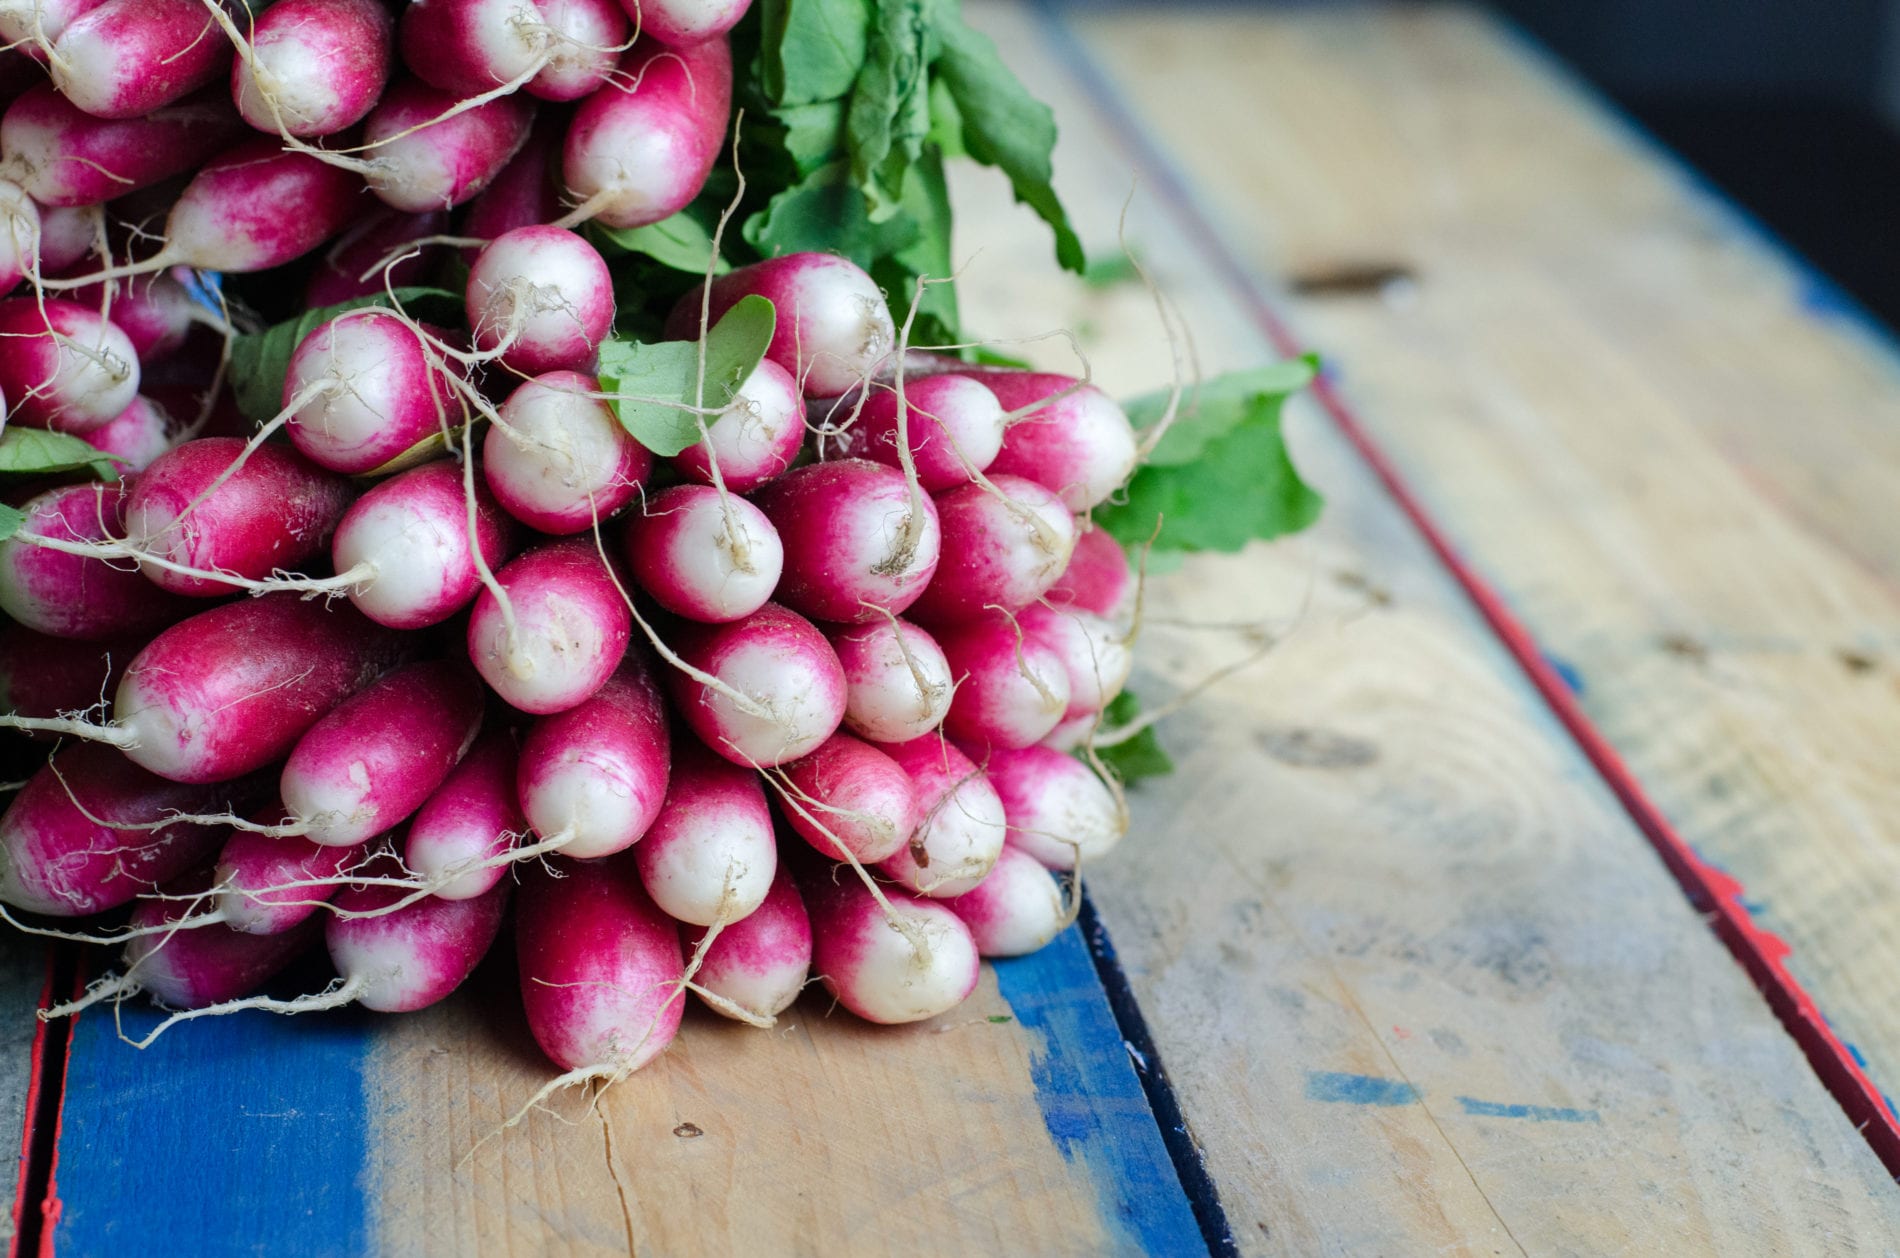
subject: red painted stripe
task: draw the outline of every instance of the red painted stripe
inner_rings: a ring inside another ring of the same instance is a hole
[[[59,1223],[63,1212],[63,1203],[58,1194],[57,1174],[64,1121],[64,1104],[71,1057],[70,1049],[72,1032],[80,1015],[75,1014],[66,1019],[65,1051],[61,1053],[56,1066],[59,1078],[58,1107],[54,1115],[50,1159],[47,1171],[45,1193],[41,1203],[42,1223],[37,1258],[55,1258],[55,1246]],[[83,961],[75,967],[68,999],[77,999],[84,994],[87,986],[87,968]]]
[[[37,1024],[30,1052],[28,1089],[25,1097],[20,1150],[17,1169],[16,1196],[11,1208],[12,1236],[9,1246],[9,1258],[19,1258],[18,1245],[27,1204],[26,1199],[32,1180],[30,1165],[34,1146],[35,1122],[41,1091],[41,1080],[47,1046],[48,1024],[40,1020]],[[42,1009],[49,1007],[54,1001],[55,963],[51,948],[46,952],[46,976],[36,1007]]]

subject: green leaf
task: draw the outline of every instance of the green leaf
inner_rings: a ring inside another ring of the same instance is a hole
[[[1082,275],[1083,283],[1091,289],[1103,290],[1139,282],[1140,274],[1134,258],[1125,253],[1117,253],[1091,259]]]
[[[1223,374],[1182,395],[1180,413],[1146,463],[1151,466],[1172,466],[1195,462],[1203,457],[1207,445],[1246,419],[1248,401],[1261,395],[1284,398],[1306,387],[1318,372],[1318,357],[1308,355],[1260,368]],[[1142,396],[1124,406],[1136,428],[1146,430],[1163,417],[1170,399],[1170,391],[1161,390]]]
[[[798,184],[776,195],[764,210],[747,221],[742,233],[746,241],[766,257],[805,251],[834,252],[869,270],[874,262],[905,247],[917,237],[918,224],[899,217],[882,224],[872,222],[863,192],[850,184],[847,164],[839,162],[813,173]]]
[[[281,407],[283,384],[290,358],[303,338],[321,324],[346,311],[373,306],[388,307],[392,304],[387,294],[380,293],[309,311],[257,333],[239,336],[232,341],[230,375],[238,407],[247,418],[260,423],[273,417]],[[459,324],[463,321],[463,299],[447,290],[422,287],[396,288],[395,299],[413,315],[418,304],[436,309],[444,321]]]
[[[776,311],[769,299],[751,294],[734,305],[709,332],[705,344],[705,383],[702,397],[699,385],[700,351],[699,342],[677,341],[649,344],[612,340],[601,346],[599,377],[603,392],[620,395],[609,402],[624,428],[653,453],[667,458],[676,455],[700,439],[700,417],[685,407],[723,408],[763,359],[776,327]]]
[[[1095,754],[1125,785],[1132,786],[1145,779],[1170,774],[1176,769],[1173,761],[1159,743],[1155,725],[1151,724],[1127,741],[1096,749]],[[1138,718],[1141,710],[1139,700],[1132,692],[1124,690],[1106,708],[1098,737],[1112,733]]]
[[[712,234],[699,220],[684,210],[658,222],[637,228],[618,229],[605,226],[596,221],[588,224],[586,230],[596,238],[597,245],[603,242],[612,247],[602,252],[620,252],[641,254],[673,269],[704,275],[713,256]],[[713,267],[713,274],[723,274],[732,269],[722,258]]]
[[[0,433],[0,476],[33,476],[66,472],[90,467],[109,480],[117,477],[111,466],[118,458],[99,450],[76,436],[44,429],[14,426]]]
[[[867,57],[872,23],[871,0],[760,0],[763,30],[761,66],[764,91],[775,105],[799,105],[842,98],[849,93]]]
[[[1204,387],[1193,409],[1175,422],[1148,461],[1135,472],[1120,502],[1112,500],[1095,509],[1094,520],[1127,547],[1140,546],[1156,535],[1156,551],[1237,551],[1253,540],[1272,538],[1304,528],[1318,517],[1322,500],[1293,467],[1281,431],[1281,410],[1288,394],[1311,378],[1312,364],[1304,361],[1216,380]],[[1152,418],[1165,403],[1155,394],[1131,406],[1131,415]]]
[[[774,110],[774,116],[784,127],[783,147],[790,155],[799,174],[804,176],[845,156],[845,129],[846,109],[844,101],[832,100]]]
[[[0,502],[0,542],[10,538],[23,526],[27,517],[26,511]]]
[[[866,197],[874,222],[898,212],[906,174],[920,155],[931,127],[927,66],[937,51],[922,0],[880,0],[867,56],[855,82],[847,115],[847,141],[853,181]]]
[[[943,23],[938,32],[943,51],[935,67],[960,113],[962,141],[971,156],[981,163],[999,168],[1009,179],[1018,200],[1030,206],[1054,230],[1058,263],[1078,275],[1086,269],[1085,253],[1053,188],[1051,157],[1057,134],[1052,111],[1034,98],[1002,62],[992,41],[954,18]]]

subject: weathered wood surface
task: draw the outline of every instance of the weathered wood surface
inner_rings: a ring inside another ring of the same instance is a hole
[[[1889,1252],[1900,1240],[1900,1195],[1736,965],[1692,911],[1647,844],[1357,459],[1313,411],[1295,415],[1296,453],[1330,498],[1314,535],[1156,578],[1150,599],[1169,619],[1260,623],[1285,636],[1266,662],[1171,727],[1182,772],[1136,798],[1136,836],[1095,874],[1095,893],[1244,1251],[1313,1253]],[[1171,8],[1165,15],[1071,13],[1088,51],[1113,45],[1115,78],[1137,111],[1168,111],[1178,132],[1201,128],[1198,171],[1277,169],[1277,154],[1296,144],[1343,163],[1340,115],[1391,128],[1457,131],[1408,80],[1402,29],[1368,53],[1346,20],[1228,7],[1206,16]],[[1169,360],[1140,290],[1086,295],[1047,281],[1026,295],[1041,241],[968,232],[970,308],[1022,334],[1032,320],[1067,323],[1090,341],[1097,376],[1116,391],[1149,387]],[[1133,165],[1042,20],[1015,11],[983,10],[1006,55],[1056,108],[1064,128],[1057,178],[1095,248],[1111,247]],[[1154,197],[1138,197],[1129,236],[1187,312],[1209,369],[1259,362],[1264,350],[1224,281]],[[1277,187],[1223,205],[1240,238],[1255,248],[1278,238],[1276,197],[1311,207],[1311,222],[1354,210],[1401,225],[1422,201],[1480,249],[1490,232],[1482,208],[1467,222],[1455,185],[1379,189],[1382,154],[1360,160],[1354,188]],[[1415,391],[1429,405],[1447,385],[1419,359],[1460,332],[1449,324],[1401,363],[1365,364],[1343,349],[1336,364],[1349,384],[1374,371],[1390,384],[1388,421],[1429,441],[1452,420],[1439,408],[1420,424],[1405,410]],[[1143,643],[1148,688],[1182,683],[1248,648],[1205,631],[1155,623]],[[1379,55],[1386,94],[1366,104],[1367,83],[1329,81],[1328,55]],[[1303,83],[1320,99],[1274,116],[1248,93]],[[1489,502],[1517,472],[1494,464],[1462,490]],[[1264,59],[1282,27],[1311,33],[1296,55]],[[1561,163],[1547,155],[1521,177],[1538,196]],[[1535,139],[1555,124],[1532,116],[1512,131]],[[1624,476],[1648,476],[1625,438]],[[1657,716],[1680,725],[1706,719],[1700,709]],[[1447,96],[1483,98],[1482,83]]]
[[[25,1139],[34,1063],[33,1047],[38,1024],[34,1014],[47,981],[47,950],[37,942],[10,934],[0,941],[0,1247],[10,1246],[20,1225],[22,1211],[38,1210],[38,1203],[20,1200],[21,1183],[25,1172]]]
[[[1880,1087],[1900,1092],[1900,876],[1900,512],[1900,361],[1889,342],[1688,176],[1495,22],[1461,8],[1336,13],[1091,15],[1075,27],[1198,188],[1250,264],[1293,280],[1290,308],[1310,341],[1342,363],[1344,392],[1433,512],[1572,676],[1581,701],[1679,832],[1744,885],[1758,924],[1787,940],[1790,968]],[[1301,295],[1300,277],[1392,266],[1411,279],[1382,293]]]

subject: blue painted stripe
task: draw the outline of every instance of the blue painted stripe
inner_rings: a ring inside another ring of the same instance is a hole
[[[370,1049],[372,1016],[355,1012],[289,1017],[252,1012],[177,1026],[143,1052],[118,1040],[109,1008],[82,1016],[73,1030],[55,1186],[62,1205],[55,1251],[62,1256],[165,1252],[203,1258],[270,1253],[339,1258],[369,1252],[370,1227],[364,1177],[367,1131],[363,1062]],[[151,1028],[161,1016],[140,1001],[122,1007],[124,1031],[135,1038]]]
[[[1086,1168],[1099,1197],[1105,1226],[1124,1253],[1205,1258],[1206,1247],[1079,930],[1070,928],[1036,955],[996,963],[999,988],[1020,1024],[1037,1033],[1030,1064],[1045,1125],[1064,1157]]]
[[[1380,1106],[1400,1106],[1420,1100],[1415,1086],[1403,1081],[1350,1073],[1319,1071],[1308,1071],[1306,1077],[1306,1099],[1322,1102]]]
[[[1455,1097],[1465,1113],[1472,1116],[1523,1119],[1540,1122],[1561,1122],[1576,1123],[1601,1121],[1597,1111],[1523,1104],[1511,1104],[1486,1101],[1464,1096]]]

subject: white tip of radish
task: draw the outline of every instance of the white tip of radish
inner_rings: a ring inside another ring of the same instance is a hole
[[[1122,692],[1133,667],[1133,652],[1124,631],[1106,618],[1075,609],[1033,605],[1018,614],[1023,631],[1053,650],[1062,660],[1069,683],[1070,702],[1062,718],[1066,721],[1099,713]]]
[[[700,926],[743,919],[764,903],[777,868],[777,852],[771,814],[757,775],[698,750],[682,747],[673,765],[667,800],[650,829],[633,850],[641,878],[657,906],[677,921]]]
[[[917,791],[920,821],[907,843],[880,867],[916,893],[934,897],[951,897],[971,891],[988,873],[1005,845],[1006,815],[1001,801],[983,771],[947,741],[934,734],[886,751],[910,774]]]
[[[994,751],[985,766],[1008,820],[1009,842],[1051,869],[1073,870],[1079,857],[1087,863],[1107,854],[1119,842],[1127,826],[1127,815],[1111,792],[1085,763],[1048,746]]]
[[[724,1016],[734,1016],[730,1005],[759,1018],[773,1018],[795,1002],[808,977],[814,942],[808,915],[791,874],[781,866],[773,879],[770,892],[758,909],[741,920],[726,925],[705,952],[693,979],[696,985],[719,1000],[707,1000],[707,1005]],[[689,957],[698,951],[703,930],[682,929],[682,944]]]
[[[675,614],[705,623],[723,623],[747,617],[765,605],[778,585],[785,555],[779,536],[767,517],[752,503],[735,495],[722,496],[710,486],[678,485],[655,496],[629,517],[624,551],[636,580],[655,600]]]
[[[874,1023],[899,1024],[924,1020],[957,1006],[973,991],[979,976],[979,953],[970,932],[957,915],[943,905],[888,891],[892,914],[902,923],[903,930],[888,920],[880,906],[847,869],[828,867],[814,873],[806,885],[814,938],[814,965],[828,990],[850,1011]]]
[[[990,872],[970,893],[945,901],[970,930],[982,957],[1010,957],[1033,953],[1050,942],[1066,924],[1061,887],[1045,867],[1028,854],[1007,846]]]
[[[902,743],[918,738],[938,728],[950,707],[955,687],[949,665],[937,640],[919,627],[902,620],[886,620],[832,631],[829,637],[845,671],[848,686],[845,724],[862,737],[876,743]]]
[[[621,426],[607,403],[594,396],[599,383],[591,376],[564,370],[549,372],[519,385],[500,409],[501,423],[491,427],[484,441],[482,471],[488,485],[506,511],[533,529],[560,535],[580,533],[617,512],[635,497],[652,468],[652,455]]]
[[[769,768],[806,755],[832,734],[843,720],[846,689],[842,671],[828,643],[811,622],[775,604],[769,604],[751,616],[730,624],[702,627],[679,651],[687,663],[719,680],[716,688],[675,669],[668,676],[683,717],[709,749],[738,764]]]
[[[517,371],[530,374],[589,367],[612,328],[615,309],[611,274],[599,253],[575,232],[552,226],[529,226],[511,230],[484,247],[471,268],[465,294],[466,312],[478,349],[499,350],[502,362]]]
[[[707,437],[674,457],[672,463],[685,477],[703,484],[713,484],[712,466],[715,462],[726,489],[747,494],[784,473],[794,462],[805,433],[805,403],[791,374],[771,359],[764,359],[736,392],[733,402],[708,426]]]

